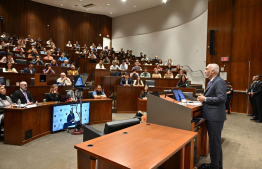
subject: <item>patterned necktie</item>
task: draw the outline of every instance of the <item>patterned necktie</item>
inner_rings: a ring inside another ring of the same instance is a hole
[[[211,86],[212,82],[213,81],[209,81],[207,87],[208,88]]]
[[[26,91],[24,91],[24,95],[26,99],[27,103],[29,103],[28,97],[27,96]]]

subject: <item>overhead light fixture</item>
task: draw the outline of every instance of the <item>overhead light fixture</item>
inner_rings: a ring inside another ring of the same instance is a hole
[[[122,2],[126,2],[126,0],[121,0]]]
[[[109,6],[111,4],[106,4]]]
[[[167,3],[167,0],[162,0],[163,3]]]
[[[63,6],[63,4],[60,5]]]
[[[110,12],[110,14],[113,14],[113,12]]]
[[[134,7],[136,7],[135,4]]]

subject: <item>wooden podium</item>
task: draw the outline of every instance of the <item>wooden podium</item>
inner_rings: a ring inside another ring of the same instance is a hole
[[[208,138],[206,124],[205,120],[198,122],[200,123],[196,124],[190,121],[195,117],[202,116],[202,108],[199,104],[198,106],[192,105],[183,106],[179,104],[179,102],[170,97],[163,95],[159,97],[149,94],[147,96],[147,122],[166,126],[171,127],[182,129],[190,131],[198,131],[197,141],[196,146],[198,150],[197,157],[202,156],[207,156],[209,151],[208,146],[209,146],[208,142]],[[190,153],[192,157],[194,156],[194,141],[191,141],[190,149],[186,149],[186,153]],[[191,160],[189,164],[189,168],[193,168],[193,159],[194,158],[190,158]]]

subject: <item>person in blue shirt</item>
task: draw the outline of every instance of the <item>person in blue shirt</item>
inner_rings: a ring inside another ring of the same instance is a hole
[[[125,74],[124,78],[121,79],[120,84],[120,85],[125,86],[132,86],[133,85],[133,81],[130,77],[129,79],[129,74]]]
[[[64,54],[63,52],[58,60],[59,61],[69,60],[65,57],[65,52]]]
[[[106,98],[106,96],[104,92],[103,93],[101,85],[98,85],[96,89],[93,93],[93,97],[96,99]]]

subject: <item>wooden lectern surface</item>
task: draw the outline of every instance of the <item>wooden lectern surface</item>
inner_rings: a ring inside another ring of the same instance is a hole
[[[101,159],[118,167],[123,168],[141,169],[144,168],[156,168],[162,164],[176,153],[197,136],[197,132],[188,131],[159,125],[146,123],[142,123],[98,138],[85,142],[75,145],[75,148],[79,151],[91,155],[91,157]],[[93,145],[92,147],[88,147],[88,145]]]

